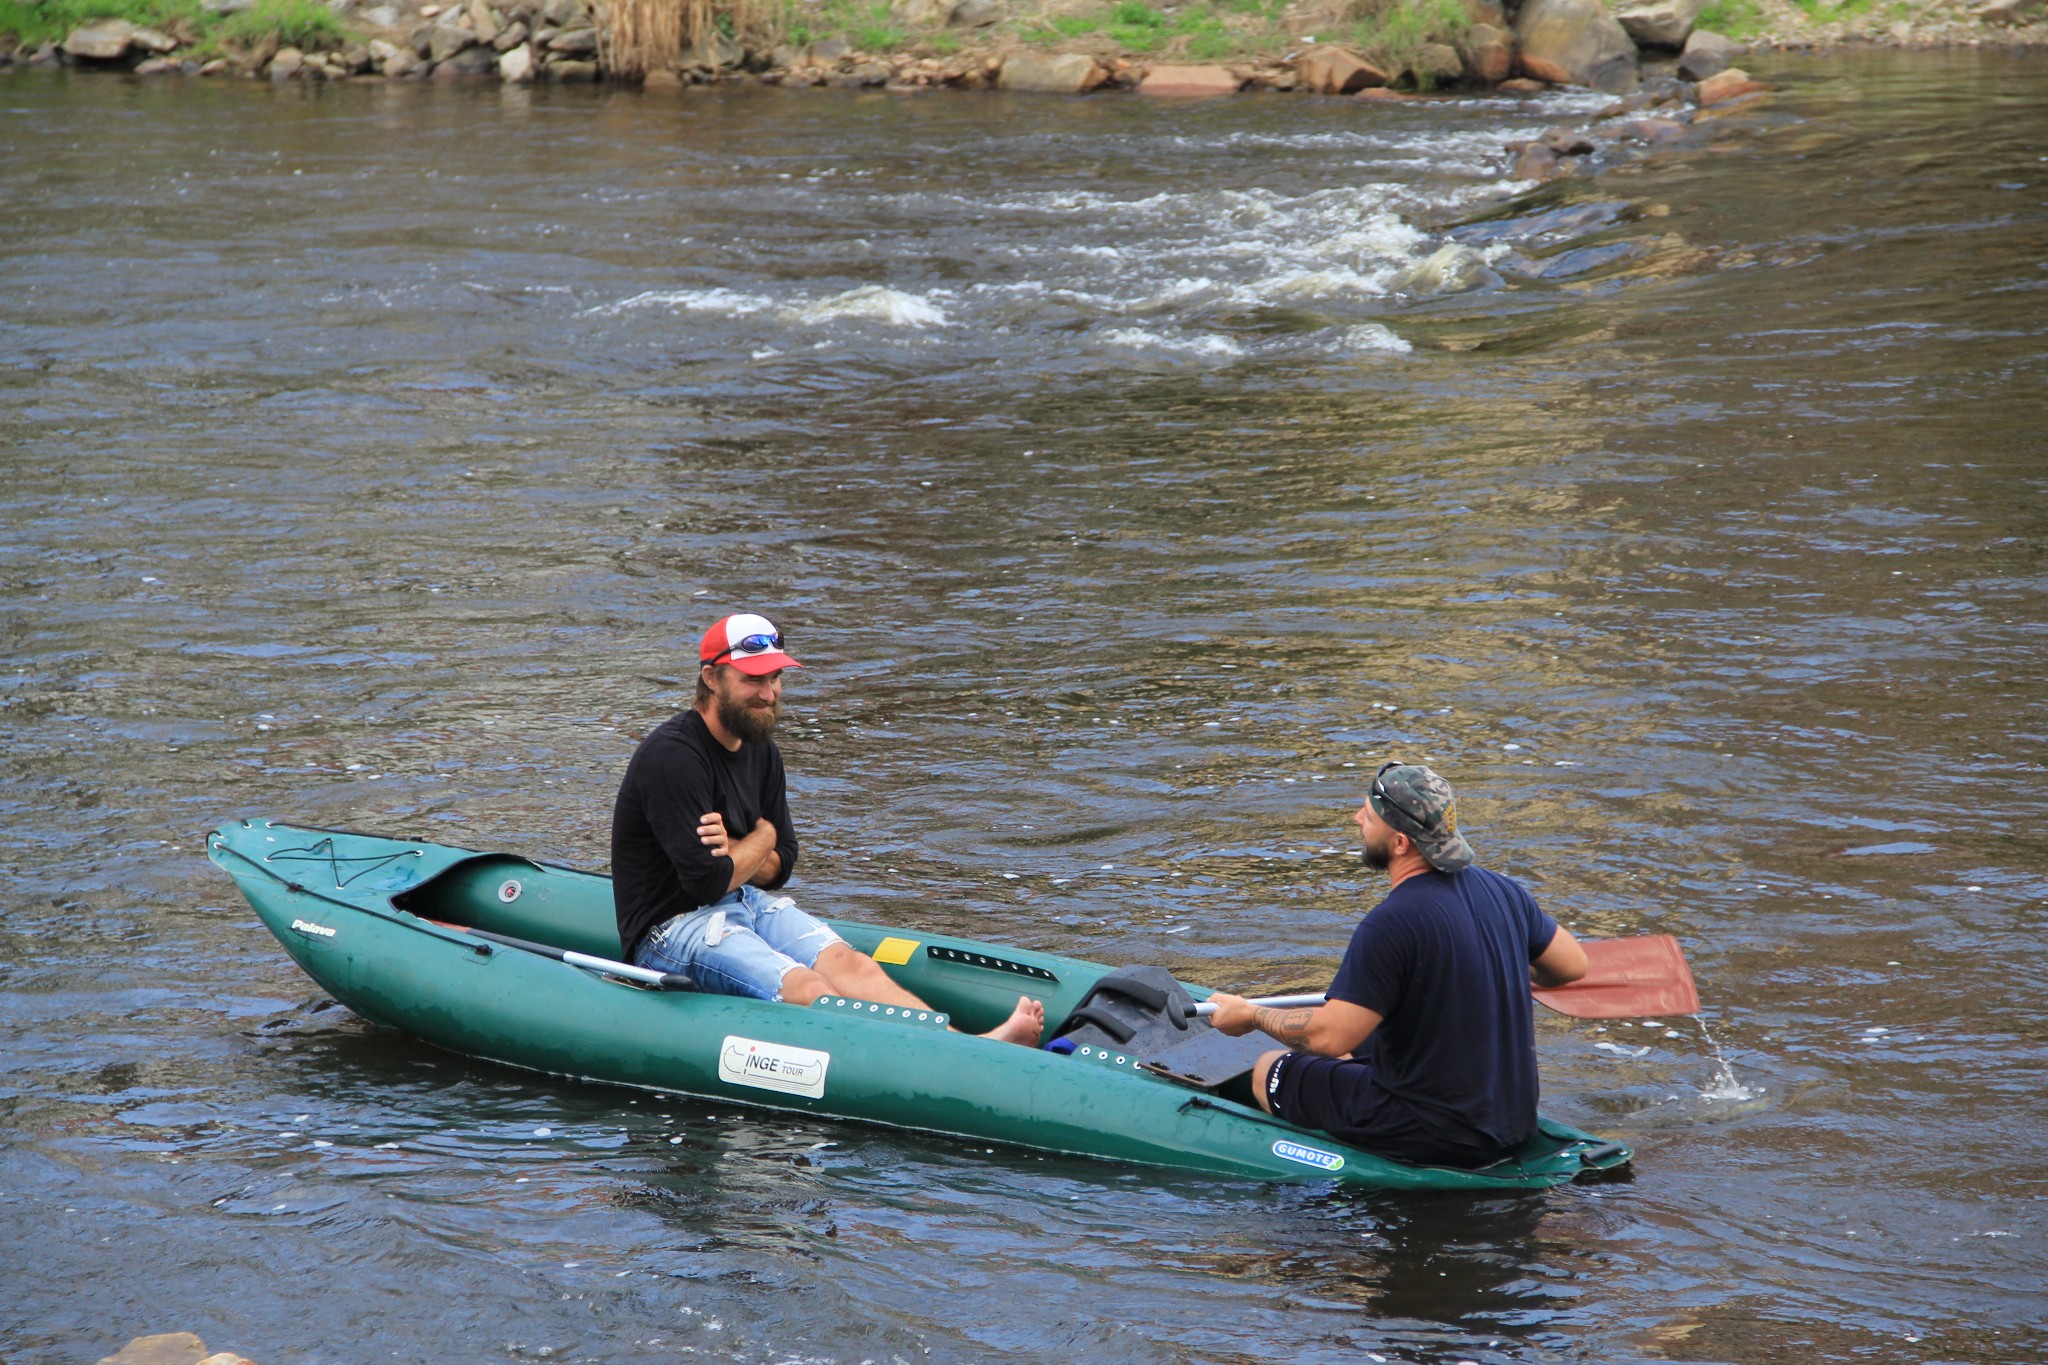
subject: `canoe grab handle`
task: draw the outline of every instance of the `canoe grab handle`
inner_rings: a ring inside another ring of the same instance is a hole
[[[927,956],[934,961],[958,964],[1021,975],[1052,985],[1057,985],[1059,981],[1057,974],[1043,967],[1018,962],[985,952],[964,950],[936,944],[927,945]]]
[[[1606,1142],[1580,1149],[1576,1155],[1583,1166],[1596,1167],[1617,1158],[1626,1159],[1630,1154],[1630,1150],[1625,1144],[1618,1142]]]

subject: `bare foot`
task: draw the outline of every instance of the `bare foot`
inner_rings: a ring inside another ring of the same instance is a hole
[[[1029,1047],[1036,1047],[1042,1032],[1044,1023],[1044,1009],[1040,1001],[1021,995],[1018,1004],[1011,1016],[996,1028],[980,1035],[985,1038],[1014,1043]]]

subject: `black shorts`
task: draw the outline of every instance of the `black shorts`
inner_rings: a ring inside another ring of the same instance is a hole
[[[1369,1152],[1419,1164],[1473,1168],[1490,1165],[1508,1155],[1507,1149],[1490,1144],[1477,1146],[1446,1140],[1442,1134],[1424,1125],[1409,1107],[1378,1086],[1371,1063],[1290,1051],[1277,1060],[1268,1076],[1267,1099],[1274,1114],[1301,1127],[1318,1129]]]

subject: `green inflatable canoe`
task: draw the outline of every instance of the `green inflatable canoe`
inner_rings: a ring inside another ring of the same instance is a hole
[[[1316,1180],[1363,1187],[1489,1190],[1544,1187],[1627,1164],[1629,1149],[1547,1120],[1512,1159],[1478,1171],[1416,1166],[1374,1155],[1275,1119],[1256,1108],[1242,1074],[1207,1087],[1198,1068],[1107,1046],[1081,1046],[1069,1055],[971,1037],[1006,1016],[1021,992],[1044,1001],[1049,1033],[1114,969],[1099,963],[957,938],[833,920],[849,944],[876,957],[931,1013],[826,997],[808,1008],[663,987],[602,970],[620,957],[609,877],[529,858],[259,820],[228,822],[208,837],[208,855],[232,877],[267,927],[318,985],[359,1015],[460,1054],[566,1077],[1090,1157],[1266,1180]]]

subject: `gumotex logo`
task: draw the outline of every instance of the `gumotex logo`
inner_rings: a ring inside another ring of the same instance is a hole
[[[1343,1168],[1346,1159],[1340,1155],[1323,1151],[1287,1140],[1281,1140],[1273,1143],[1272,1152],[1280,1158],[1334,1172]]]

